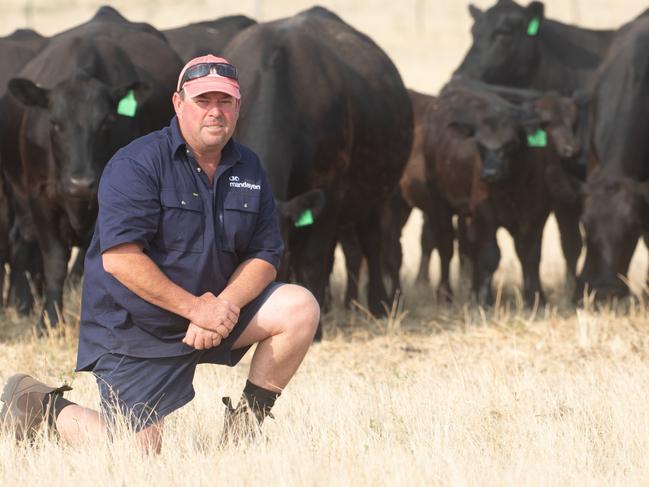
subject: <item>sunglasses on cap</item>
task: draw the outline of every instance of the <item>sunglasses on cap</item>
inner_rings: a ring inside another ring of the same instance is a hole
[[[189,67],[185,72],[182,77],[178,91],[182,90],[184,84],[189,81],[206,76],[213,72],[221,76],[233,79],[238,81],[238,72],[236,67],[230,64],[224,63],[201,63]]]

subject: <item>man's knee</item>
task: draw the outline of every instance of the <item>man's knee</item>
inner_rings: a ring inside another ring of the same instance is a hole
[[[311,292],[302,286],[291,284],[285,284],[285,296],[288,310],[287,310],[285,326],[294,332],[306,335],[312,338],[317,328],[320,317],[320,308],[317,301]]]

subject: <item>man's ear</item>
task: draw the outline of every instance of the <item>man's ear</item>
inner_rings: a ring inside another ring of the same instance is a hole
[[[176,115],[179,115],[179,112],[181,112],[181,107],[183,100],[183,95],[179,92],[174,92],[172,95],[172,104],[174,108]]]

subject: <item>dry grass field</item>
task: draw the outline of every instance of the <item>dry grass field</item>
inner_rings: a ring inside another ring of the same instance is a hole
[[[344,280],[342,257],[338,255],[333,280],[334,308],[325,318],[325,340],[313,346],[299,372],[277,403],[274,420],[265,424],[266,441],[239,447],[219,448],[224,395],[238,397],[244,382],[250,353],[236,369],[201,366],[195,379],[196,400],[167,419],[162,455],[144,459],[128,434],[120,435],[112,442],[71,448],[42,433],[32,445],[16,444],[9,431],[0,431],[0,485],[113,486],[311,485],[359,486],[370,485],[649,485],[649,409],[649,332],[643,282],[648,261],[645,245],[639,245],[628,277],[636,296],[631,301],[598,309],[588,302],[576,311],[569,303],[555,223],[550,220],[544,240],[541,276],[550,304],[537,310],[524,309],[519,296],[520,269],[505,231],[498,234],[504,256],[494,280],[501,296],[497,308],[485,311],[472,305],[454,262],[453,284],[459,291],[454,305],[437,304],[432,288],[411,285],[419,257],[418,234],[422,216],[415,211],[404,233],[404,302],[387,320],[370,319],[361,308],[349,311],[340,306]],[[408,85],[433,94],[445,82],[470,42],[466,3],[419,0],[398,3],[375,0],[343,1],[321,1],[375,39],[394,59]],[[75,389],[66,396],[85,405],[96,406],[99,398],[91,374],[74,374],[79,297],[75,289],[67,297],[67,328],[45,339],[34,337],[35,318],[19,319],[9,310],[0,316],[0,381],[17,371],[28,372],[48,382],[68,381]],[[147,20],[162,28],[238,12],[266,20],[304,9],[310,2],[252,0],[235,4],[203,0],[183,2],[164,0],[133,2],[110,1],[132,20]],[[100,2],[93,0],[7,0],[0,26],[4,34],[27,24],[48,35],[88,18]],[[641,11],[644,0],[625,0],[620,2],[547,0],[548,16],[595,27],[614,27]],[[439,277],[435,260],[430,268],[433,282]],[[494,1],[482,0],[474,3],[486,8]]]
[[[495,310],[481,310],[470,304],[463,290],[454,305],[437,305],[430,288],[406,288],[404,306],[383,321],[370,318],[360,309],[346,312],[339,304],[344,279],[339,262],[333,280],[335,306],[325,319],[325,340],[311,349],[300,371],[278,402],[274,420],[265,424],[266,440],[255,444],[221,449],[218,444],[223,412],[220,396],[238,396],[245,378],[249,354],[237,369],[201,366],[196,376],[196,399],[167,420],[163,450],[159,457],[143,458],[129,436],[120,434],[114,442],[71,448],[43,434],[31,445],[16,445],[8,431],[0,431],[0,477],[3,485],[101,486],[130,485],[213,485],[220,482],[237,485],[646,485],[649,480],[649,411],[645,389],[649,387],[649,352],[648,312],[642,300],[597,310],[588,304],[576,311],[568,305],[559,275],[562,264],[552,223],[547,226],[549,251],[544,250],[544,283],[549,287],[550,305],[537,310],[524,309],[517,294],[514,259],[507,249],[499,274],[502,302]],[[68,293],[68,328],[46,339],[36,339],[30,328],[34,320],[18,320],[8,310],[0,323],[0,380],[19,369],[51,382],[68,381],[74,388],[68,397],[85,405],[97,405],[97,389],[90,373],[74,374],[78,291]],[[406,252],[405,279],[410,282],[418,255],[417,234],[420,215],[414,214],[402,238]],[[647,262],[642,251],[634,259],[639,268]],[[503,234],[500,241],[506,250],[509,243]]]

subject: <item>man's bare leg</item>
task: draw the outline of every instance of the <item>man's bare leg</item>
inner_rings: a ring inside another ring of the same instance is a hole
[[[248,377],[240,402],[234,408],[230,398],[224,398],[224,402],[227,406],[221,440],[224,444],[233,443],[256,437],[265,418],[269,416],[277,398],[298,369],[313,339],[318,325],[320,312],[318,303],[310,292],[304,288],[296,285],[285,284],[274,291],[267,299],[233,345],[233,350],[257,343],[253,356]]]
[[[72,445],[78,445],[92,441],[102,441],[106,439],[106,428],[105,423],[100,413],[94,410],[75,404],[70,404],[61,410],[56,420],[56,429],[63,440]],[[162,441],[163,420],[135,433],[138,443],[144,452],[151,453],[160,453]]]
[[[70,404],[61,410],[56,419],[56,429],[63,440],[72,445],[76,445],[91,441],[105,437],[105,425],[101,416],[97,411],[83,407],[77,404]]]
[[[284,284],[272,293],[233,345],[233,350],[257,343],[249,371],[249,381],[267,390],[279,392],[286,386],[299,367],[312,341],[319,321],[320,311],[317,301],[307,289],[296,285]]]

